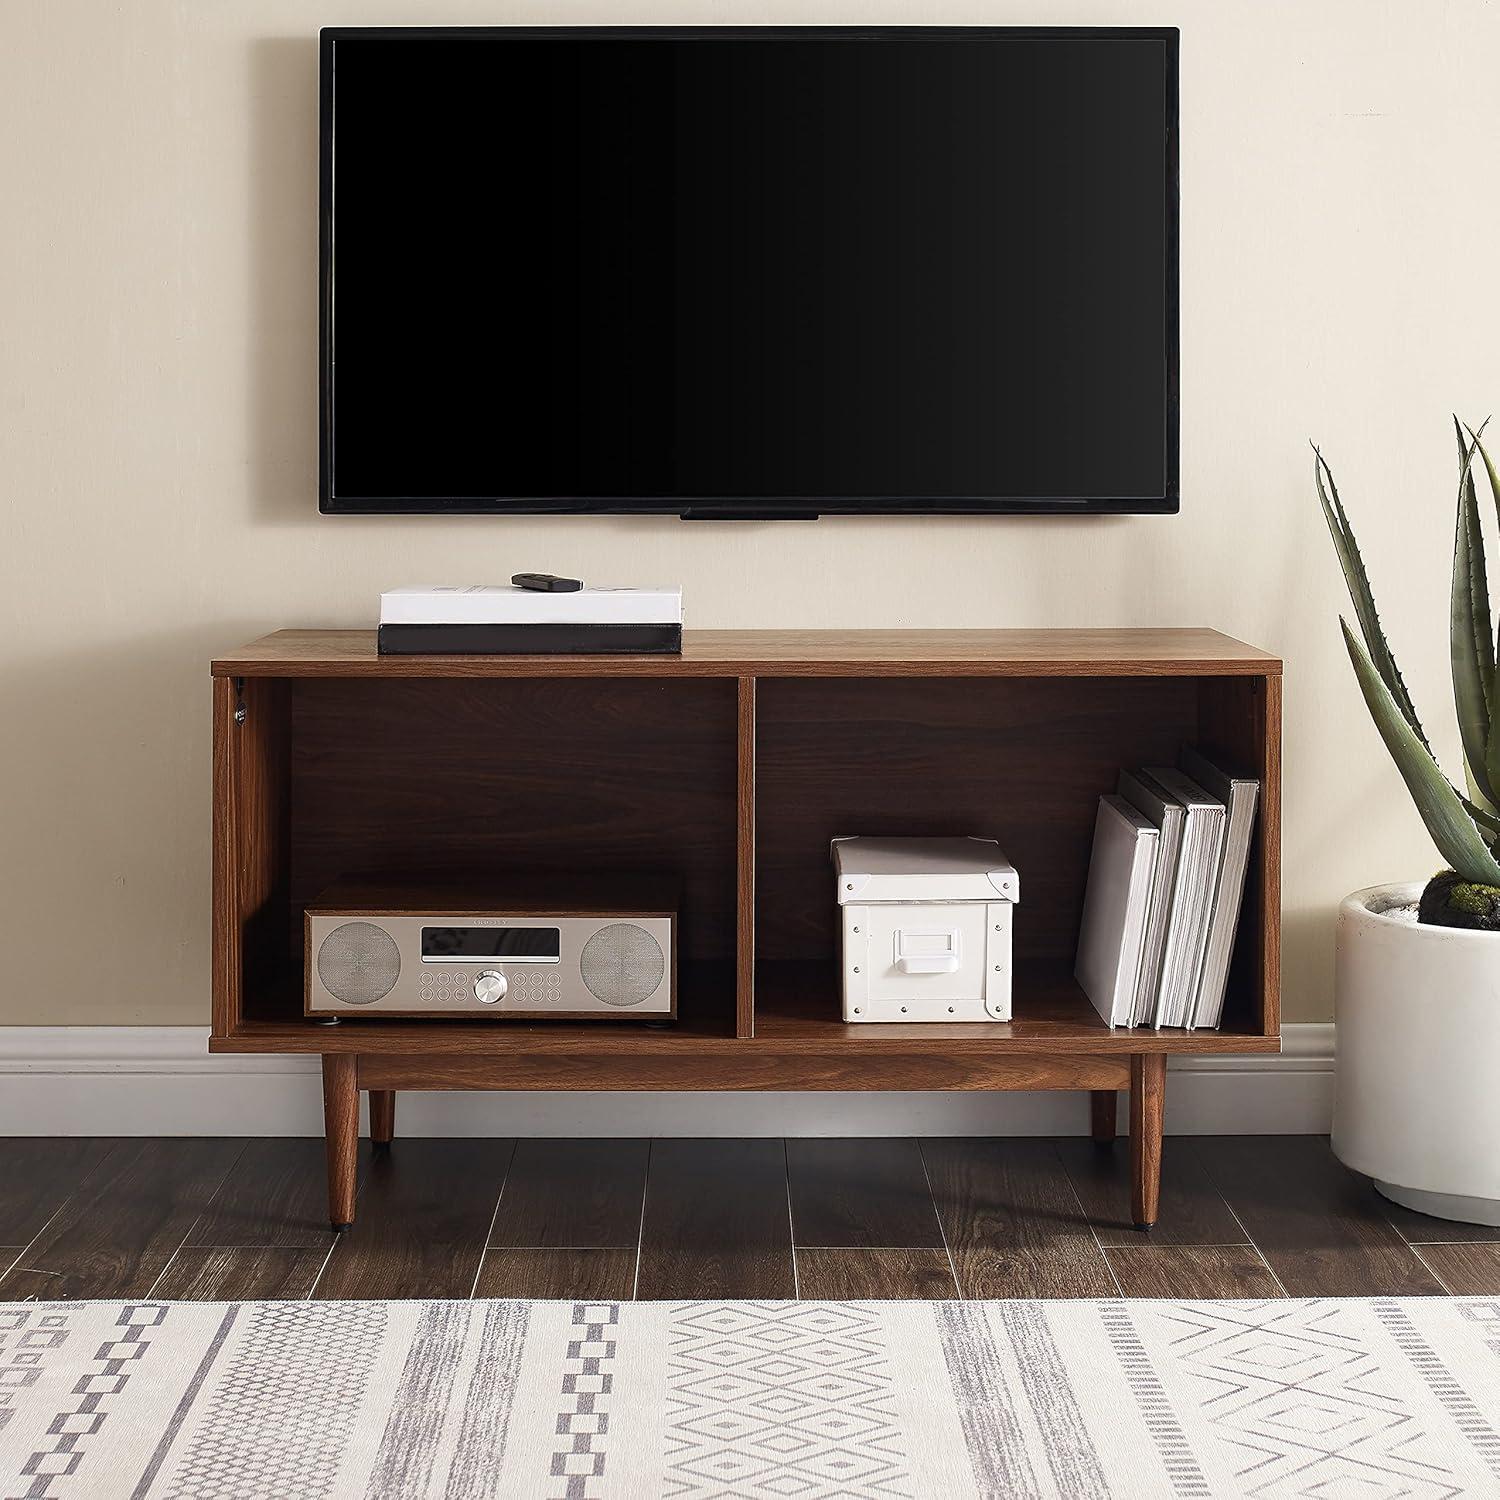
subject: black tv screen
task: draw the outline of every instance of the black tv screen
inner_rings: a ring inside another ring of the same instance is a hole
[[[1178,503],[1177,32],[1171,29],[484,29],[326,29],[322,34],[322,259],[321,508],[327,512],[594,513],[784,516],[836,513],[1175,511]]]

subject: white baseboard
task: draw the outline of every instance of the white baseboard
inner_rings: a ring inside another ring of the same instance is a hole
[[[205,1028],[189,1027],[0,1027],[0,1135],[318,1135],[322,1130],[318,1060],[299,1056],[208,1056]],[[429,1092],[401,1096],[397,1133],[413,1136],[901,1136],[1078,1134],[1086,1129],[1087,1101],[1078,1093],[811,1093]],[[1167,1095],[1166,1130],[1179,1134],[1327,1133],[1332,1118],[1333,1026],[1329,1023],[1285,1026],[1280,1056],[1186,1057],[1172,1062]]]

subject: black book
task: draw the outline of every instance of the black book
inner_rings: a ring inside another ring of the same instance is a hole
[[[681,654],[682,624],[681,623],[481,623],[381,624],[378,628],[378,652],[382,655],[570,655]]]

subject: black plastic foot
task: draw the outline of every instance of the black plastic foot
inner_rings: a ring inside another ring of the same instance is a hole
[[[1135,1222],[1134,1227],[1137,1231],[1144,1232],[1150,1232],[1154,1227],[1154,1223],[1147,1223]]]
[[[342,1233],[352,1229],[352,1222],[340,1223],[334,1221],[331,1225],[332,1230],[336,1233]]]
[[[373,1153],[380,1154],[384,1154],[390,1152],[393,1143],[389,1140],[383,1141],[371,1141],[371,1148]]]

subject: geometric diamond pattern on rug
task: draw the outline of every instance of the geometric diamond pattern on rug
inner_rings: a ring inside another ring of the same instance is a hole
[[[670,1497],[794,1497],[798,1500],[907,1496],[912,1494],[893,1406],[892,1374],[877,1312],[860,1304],[688,1303],[670,1311],[667,1356],[667,1417],[663,1495]]]
[[[1368,1344],[1369,1328],[1357,1329],[1351,1304],[1325,1300],[1301,1303],[1182,1303],[1155,1309],[1172,1328],[1171,1351],[1185,1373],[1202,1388],[1199,1415],[1238,1458],[1237,1476],[1245,1495],[1270,1497],[1397,1496],[1437,1500],[1463,1493],[1443,1455]]]
[[[1461,1319],[1473,1326],[1495,1354],[1500,1355],[1500,1303],[1476,1298],[1457,1304],[1457,1310]]]

